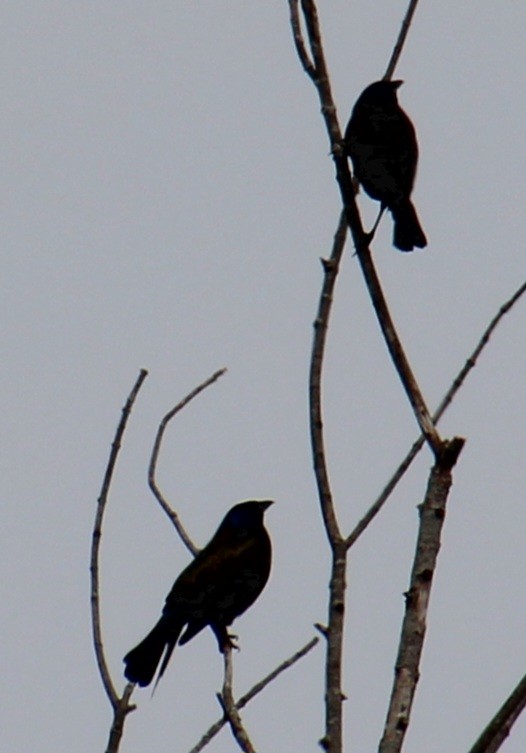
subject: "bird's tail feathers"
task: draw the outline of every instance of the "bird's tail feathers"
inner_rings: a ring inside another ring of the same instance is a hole
[[[408,200],[391,207],[394,223],[393,245],[401,251],[412,251],[414,247],[423,248],[427,245],[427,239],[421,226],[415,209],[411,201]]]
[[[164,673],[169,662],[177,641],[178,633],[176,634],[170,633],[170,636],[166,644],[166,651],[159,671],[157,675],[152,693],[153,694],[160,680]]]
[[[124,657],[125,669],[125,677],[131,682],[137,683],[142,687],[149,685],[154,677],[157,668],[166,649],[164,659],[157,679],[156,684],[164,672],[170,658],[182,626],[178,626],[178,631],[174,631],[172,626],[168,627],[166,619],[162,617],[144,639]]]

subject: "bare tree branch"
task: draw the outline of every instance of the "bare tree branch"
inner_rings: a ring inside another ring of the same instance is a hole
[[[298,0],[289,0],[290,17],[290,21],[293,34],[293,38],[298,56],[304,69],[311,79],[315,80],[316,74],[316,70],[307,53],[301,29],[301,23],[299,15]]]
[[[128,683],[125,687],[122,697],[118,696],[111,678],[104,653],[100,612],[99,569],[99,555],[102,532],[103,518],[108,498],[109,490],[126,425],[139,391],[148,374],[147,370],[142,369],[126,401],[114,438],[99,497],[97,501],[97,507],[92,537],[90,563],[90,576],[91,594],[90,598],[93,640],[97,664],[103,685],[113,710],[113,720],[110,730],[106,753],[117,753],[122,736],[126,716],[137,707],[129,702],[135,685]]]
[[[354,188],[339,126],[324,54],[315,0],[300,0],[313,63],[307,58],[297,13],[297,3],[290,0],[293,33],[300,60],[316,87],[328,133],[346,219],[351,232],[364,278],[387,346],[420,428],[437,461],[447,449],[433,423],[394,326],[369,249],[370,237],[365,233],[354,195]],[[327,640],[326,689],[326,728],[324,738],[320,741],[323,748],[331,753],[342,753],[342,708],[341,669],[344,623],[346,558],[348,546],[341,536],[334,511],[324,456],[321,411],[321,366],[332,292],[338,269],[326,264],[324,281],[315,330],[310,376],[310,407],[311,441],[321,509],[332,552],[332,567],[330,584],[329,623],[323,632]]]
[[[458,373],[432,417],[433,423],[437,423],[450,405],[470,372],[475,366],[479,357],[502,319],[520,299],[526,291],[526,283],[525,281],[503,305],[489,323],[475,347],[463,366]],[[376,500],[346,539],[346,546],[351,547],[364,531],[379,512],[401,479],[424,444],[424,438],[421,436],[414,442],[408,453]]]
[[[441,533],[445,517],[447,499],[452,482],[452,471],[464,444],[464,439],[456,438],[449,442],[445,442],[439,459],[432,468],[424,501],[419,508],[420,516],[420,523],[409,589],[406,595],[406,609],[403,621],[393,687],[383,735],[379,747],[379,753],[400,753],[409,720],[412,704],[419,676],[419,664],[426,632],[426,620],[432,582],[440,546]]]
[[[128,713],[135,710],[136,706],[128,703],[135,687],[134,683],[128,683],[125,687],[122,697],[114,708],[114,715],[112,725],[110,730],[106,753],[118,753],[119,747],[123,732],[125,719]]]
[[[347,220],[342,211],[334,240],[330,258],[323,261],[324,276],[314,328],[314,334],[310,365],[309,382],[310,421],[311,443],[315,476],[318,489],[319,500],[326,532],[331,545],[337,544],[342,538],[334,509],[325,455],[323,428],[321,388],[323,363],[327,333],[333,298],[333,294],[347,235]]]
[[[321,111],[328,133],[332,151],[339,150],[341,154],[342,137],[339,125],[327,67],[324,54],[316,4],[313,0],[301,0],[301,5],[309,42],[313,63],[312,72],[305,67],[306,72],[312,80],[317,90],[321,106]],[[298,4],[298,0],[288,0],[291,7],[291,19],[293,16],[292,6]],[[300,60],[303,66],[303,61],[300,56]]]
[[[181,539],[189,551],[195,556],[199,550],[194,544],[183,526],[177,514],[171,507],[164,497],[156,481],[156,469],[159,454],[165,430],[168,424],[176,414],[182,410],[186,405],[204,390],[220,378],[226,372],[226,368],[222,368],[217,371],[210,377],[200,384],[188,394],[175,406],[166,414],[160,423],[153,446],[148,473],[148,482],[151,490],[164,511],[174,526]]]
[[[91,611],[93,640],[97,664],[103,685],[113,709],[117,709],[124,699],[126,694],[120,700],[111,679],[104,653],[101,625],[100,610],[99,579],[99,554],[102,531],[103,518],[108,497],[108,493],[126,425],[138,393],[148,373],[142,368],[122,410],[122,415],[113,442],[99,497],[97,501],[97,508],[92,536],[90,561]]]
[[[227,643],[224,648],[224,679],[221,693],[217,693],[217,697],[232,731],[232,733],[240,749],[246,753],[255,753],[255,750],[244,727],[233,697],[232,685],[233,677],[232,653],[233,649],[231,645]]]
[[[378,320],[388,349],[420,428],[435,457],[438,457],[441,451],[442,441],[433,422],[426,404],[403,348],[401,341],[397,333],[385,299],[369,248],[358,250],[358,257]],[[348,170],[348,164],[344,169]]]
[[[389,352],[421,430],[435,457],[440,454],[442,441],[432,421],[430,414],[409,363],[391,317],[369,249],[370,237],[365,233],[355,198],[351,175],[343,145],[324,55],[316,7],[314,0],[300,0],[303,12],[316,73],[313,78],[321,104],[321,111],[325,121],[331,145],[331,150],[336,170],[336,176],[343,204],[363,275]]]
[[[328,612],[328,625],[324,633],[327,643],[325,708],[326,718],[326,730],[321,744],[326,750],[340,751],[342,746],[342,692],[341,687],[345,592],[346,551],[335,513],[325,456],[323,429],[321,389],[322,371],[327,332],[332,305],[333,293],[347,235],[347,220],[343,211],[334,239],[330,260],[323,260],[324,278],[314,328],[314,334],[309,377],[310,427],[314,469],[320,506],[332,556],[332,566]]]
[[[402,51],[412,20],[418,1],[419,0],[410,0],[407,12],[403,20],[400,32],[385,73],[383,78],[388,79],[392,78],[396,66]]]
[[[520,681],[502,706],[484,730],[468,753],[497,753],[502,744],[509,735],[512,727],[526,706],[526,674]]]
[[[269,684],[283,672],[292,666],[315,647],[319,641],[316,636],[294,654],[279,665],[271,672],[256,684],[234,704],[239,711],[246,705]],[[224,716],[211,726],[189,753],[199,753],[225,725],[228,722]]]
[[[332,545],[331,571],[329,585],[328,626],[321,630],[327,641],[327,655],[325,671],[325,706],[326,724],[324,737],[318,742],[327,753],[342,753],[343,749],[343,702],[345,698],[342,687],[342,668],[345,604],[347,549],[343,540]]]

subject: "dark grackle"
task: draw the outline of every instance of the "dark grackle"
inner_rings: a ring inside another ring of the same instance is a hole
[[[263,523],[263,514],[273,501],[245,501],[236,505],[228,512],[210,542],[180,574],[167,597],[161,618],[147,636],[124,657],[126,679],[142,686],[149,685],[162,658],[157,682],[164,673],[176,644],[184,645],[204,628],[209,625],[217,638],[219,649],[222,653],[227,645],[233,645],[226,628],[255,601],[263,589],[269,577],[271,565],[271,542]]]
[[[427,241],[410,198],[415,178],[418,156],[418,148],[414,125],[397,102],[397,90],[403,82],[383,80],[372,83],[362,92],[355,105],[345,133],[345,152],[352,160],[355,177],[370,197],[381,202],[382,208],[388,208],[393,216],[394,226],[393,245],[403,251],[411,251],[415,247],[423,248],[427,245]]]

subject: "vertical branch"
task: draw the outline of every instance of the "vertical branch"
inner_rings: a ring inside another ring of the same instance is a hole
[[[342,538],[336,518],[325,455],[323,428],[321,387],[323,362],[328,328],[333,299],[333,294],[346,239],[347,231],[346,218],[342,212],[334,240],[330,259],[322,261],[324,276],[314,328],[314,333],[309,376],[309,398],[311,443],[315,475],[322,514],[327,535],[331,543],[338,543]]]
[[[135,687],[133,683],[127,683],[122,697],[113,709],[114,715],[107,746],[105,753],[118,753],[119,748],[123,733],[125,720],[128,713],[135,710],[136,706],[128,703]]]
[[[108,498],[109,489],[127,422],[139,391],[148,373],[142,368],[126,402],[116,432],[98,500],[91,545],[90,568],[90,580],[91,594],[90,598],[93,640],[97,664],[103,685],[113,710],[113,720],[105,753],[117,753],[123,732],[126,715],[135,709],[135,705],[129,703],[134,688],[134,684],[128,683],[125,688],[122,697],[118,696],[111,678],[104,653],[100,613],[99,568],[99,556],[103,518]]]
[[[104,688],[113,708],[119,703],[119,699],[110,676],[104,653],[101,628],[99,584],[99,555],[103,518],[107,501],[109,489],[127,422],[137,395],[148,373],[145,369],[141,370],[125,404],[112,446],[109,459],[97,504],[97,508],[92,537],[90,563],[90,570],[92,633],[97,664]]]
[[[320,741],[321,747],[328,753],[343,753],[343,702],[345,698],[342,688],[342,665],[345,607],[347,549],[343,540],[335,543],[331,541],[332,558],[330,582],[330,593],[328,615],[328,626],[323,632],[327,641],[327,652],[325,686],[325,706],[326,728],[324,737]]]
[[[314,329],[309,379],[310,427],[313,462],[320,506],[332,557],[332,565],[330,581],[330,595],[328,609],[328,624],[323,633],[327,641],[327,654],[325,688],[325,713],[326,721],[325,734],[320,743],[325,750],[331,753],[342,753],[342,708],[341,671],[343,644],[345,589],[346,549],[336,518],[325,455],[323,428],[321,391],[322,372],[327,332],[332,305],[334,289],[347,234],[347,221],[342,212],[335,236],[330,260],[323,260],[324,277]]]
[[[227,642],[224,648],[224,679],[221,693],[217,693],[217,697],[232,731],[232,733],[240,749],[245,753],[255,753],[255,750],[244,727],[234,700],[232,688],[233,677],[232,646]]]
[[[424,500],[419,509],[420,523],[409,589],[406,595],[406,609],[402,627],[398,655],[395,667],[395,677],[384,732],[379,747],[379,753],[400,753],[407,727],[408,727],[413,699],[419,677],[419,664],[426,632],[426,620],[432,582],[440,546],[441,533],[445,517],[447,500],[452,481],[452,471],[464,444],[464,439],[456,438],[444,444],[440,459],[432,468]]]

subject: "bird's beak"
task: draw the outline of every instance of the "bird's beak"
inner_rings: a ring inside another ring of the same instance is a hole
[[[265,510],[273,504],[274,504],[274,501],[272,500],[262,500],[258,502],[264,511]]]
[[[405,82],[402,80],[394,80],[390,82],[392,83],[392,84],[395,89],[397,89]]]

